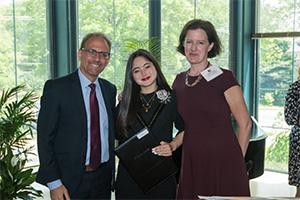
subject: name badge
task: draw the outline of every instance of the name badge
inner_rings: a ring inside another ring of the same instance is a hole
[[[208,68],[201,72],[201,74],[204,78],[206,81],[210,81],[215,78],[222,74],[223,72],[218,66],[214,65],[213,65],[209,67]]]
[[[149,132],[147,128],[145,128],[141,130],[136,134],[138,135],[136,135],[138,139],[140,139],[147,135]]]

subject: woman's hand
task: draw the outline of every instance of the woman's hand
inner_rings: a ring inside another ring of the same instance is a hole
[[[157,146],[152,149],[152,153],[156,155],[163,156],[171,156],[172,154],[172,149],[171,144],[163,141],[161,141],[159,146]]]

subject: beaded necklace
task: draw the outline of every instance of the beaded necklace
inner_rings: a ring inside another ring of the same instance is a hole
[[[199,82],[202,78],[203,77],[200,72],[199,74],[195,80],[194,82],[190,83],[189,83],[188,79],[189,75],[188,75],[190,71],[190,69],[186,72],[185,79],[185,85],[189,87],[193,87],[194,86],[198,83],[199,83]],[[206,65],[205,69],[209,67],[210,63],[208,61],[207,67]]]

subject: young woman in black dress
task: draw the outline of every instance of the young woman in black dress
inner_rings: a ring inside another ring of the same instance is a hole
[[[127,64],[124,87],[121,99],[118,106],[118,112],[117,123],[119,144],[121,144],[146,126],[137,118],[138,114],[148,125],[153,119],[153,123],[150,127],[150,133],[160,142],[159,146],[153,148],[152,152],[160,156],[171,156],[173,151],[182,143],[184,125],[182,120],[177,111],[176,100],[175,94],[171,89],[162,73],[158,63],[152,55],[147,50],[139,49],[130,55]],[[168,178],[164,181],[160,183],[153,189],[145,194],[125,169],[121,161],[119,161],[116,183],[116,199],[174,199],[176,195],[176,180],[175,175]],[[173,140],[173,124],[179,132]],[[156,115],[158,108],[163,104],[158,114]]]

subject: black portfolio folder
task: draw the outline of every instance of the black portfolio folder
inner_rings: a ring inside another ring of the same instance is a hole
[[[171,157],[165,157],[156,155],[152,153],[152,148],[159,145],[159,141],[157,141],[151,133],[149,133],[148,129],[143,129],[115,149],[116,154],[128,172],[144,192],[145,193],[149,192],[152,189],[167,178],[175,174],[178,169]]]

